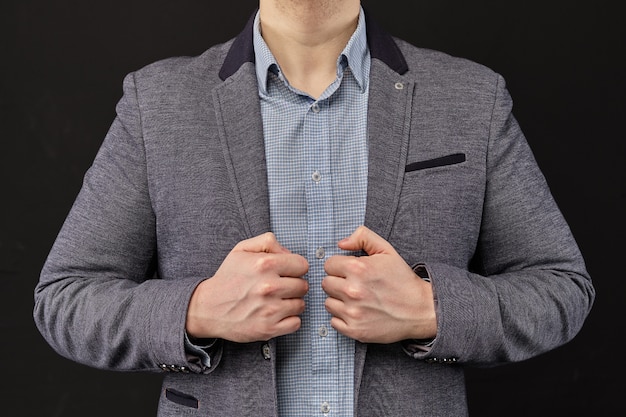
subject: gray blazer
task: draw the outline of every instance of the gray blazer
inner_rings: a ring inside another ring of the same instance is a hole
[[[148,66],[126,77],[116,116],[44,266],[35,294],[34,319],[43,336],[59,354],[81,363],[102,369],[164,372],[158,416],[276,416],[274,341],[244,344],[218,340],[211,350],[211,367],[185,352],[184,333],[187,304],[196,284],[213,274],[235,243],[270,230],[268,194],[262,128],[252,45],[251,21],[236,39],[212,48],[200,56],[169,59]],[[425,263],[436,293],[438,336],[429,353],[411,351],[406,343],[357,345],[354,385],[356,416],[461,416],[467,414],[464,380],[465,366],[488,366],[527,359],[570,341],[579,332],[596,296],[579,250],[511,113],[512,103],[501,77],[483,66],[437,52],[416,48],[383,32],[368,18],[368,40],[372,57],[369,108],[369,174],[365,224],[390,242],[409,264]]]

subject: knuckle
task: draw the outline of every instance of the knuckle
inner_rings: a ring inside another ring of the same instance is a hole
[[[350,284],[346,286],[345,290],[344,290],[347,297],[353,300],[361,300],[363,299],[365,295],[363,290],[361,286],[359,285]]]
[[[358,307],[352,306],[353,307],[348,307],[346,310],[346,316],[350,318],[350,320],[354,322],[358,322],[362,320],[364,315],[362,310]]]
[[[277,283],[273,280],[262,280],[264,281],[258,283],[257,286],[257,292],[260,296],[264,297],[269,296],[273,294],[277,291],[278,287]]]
[[[266,319],[271,320],[277,316],[280,312],[280,306],[275,303],[267,303],[265,306],[263,311],[263,315]]]
[[[276,242],[276,238],[274,234],[271,232],[267,232],[262,235],[263,241],[263,249],[264,251],[268,251],[271,246]]]
[[[359,225],[361,226],[358,226],[354,233],[355,236],[359,238],[363,236],[367,233],[367,228],[363,225]]]
[[[367,272],[368,268],[366,264],[362,259],[358,257],[354,257],[349,260],[347,264],[347,267],[351,274],[358,276],[362,276]]]
[[[256,271],[260,273],[264,273],[270,271],[274,269],[276,265],[276,261],[273,257],[269,256],[259,256],[256,260],[254,264],[254,267]]]

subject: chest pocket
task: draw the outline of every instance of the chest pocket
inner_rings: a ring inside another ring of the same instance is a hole
[[[457,164],[461,163],[466,161],[466,157],[464,153],[456,153],[444,156],[427,160],[415,162],[408,164],[405,169],[405,172],[409,172],[438,167]]]

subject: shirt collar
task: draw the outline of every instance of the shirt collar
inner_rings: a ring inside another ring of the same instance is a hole
[[[344,49],[337,60],[337,74],[342,73],[347,63],[351,71],[360,87],[362,92],[366,91],[368,82],[367,75],[370,72],[368,66],[370,61],[368,45],[367,46],[366,24],[364,12],[361,7],[357,27]],[[256,73],[259,87],[259,91],[263,94],[267,94],[268,71],[276,72],[279,66],[269,48],[263,39],[260,30],[260,21],[259,12],[257,11],[254,21],[253,28],[253,39]]]

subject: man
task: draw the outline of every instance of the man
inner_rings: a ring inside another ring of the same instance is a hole
[[[259,10],[237,38],[198,57],[164,60],[127,76],[115,119],[43,269],[36,291],[35,319],[44,337],[60,354],[84,364],[104,369],[166,372],[158,415],[401,416],[466,416],[464,366],[490,366],[530,358],[570,341],[581,327],[596,296],[581,255],[511,112],[511,102],[501,77],[482,66],[436,52],[418,49],[384,33],[362,10],[358,0],[261,0]]]

